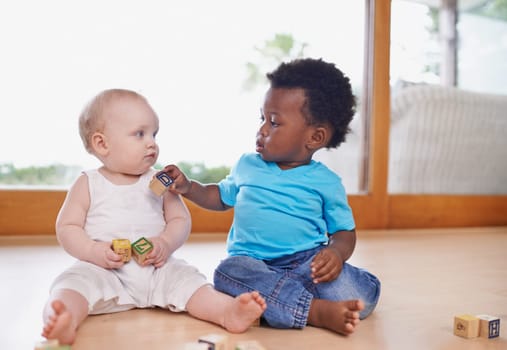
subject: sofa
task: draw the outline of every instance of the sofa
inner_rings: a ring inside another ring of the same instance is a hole
[[[507,194],[507,96],[466,91],[459,88],[425,84],[412,84],[392,93],[388,187],[390,193],[431,194]]]

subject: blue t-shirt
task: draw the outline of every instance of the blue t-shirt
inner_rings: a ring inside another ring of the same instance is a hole
[[[258,259],[269,260],[313,248],[327,242],[327,233],[333,234],[338,231],[355,229],[355,225],[351,209],[348,204],[346,194],[340,178],[323,164],[312,160],[310,164],[286,170],[280,169],[276,163],[263,161],[259,154],[249,153],[242,156],[226,178],[218,183],[222,202],[234,208],[234,219],[228,237],[227,248],[230,255],[247,255]]]

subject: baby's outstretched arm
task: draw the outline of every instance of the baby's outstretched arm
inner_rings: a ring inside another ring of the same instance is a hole
[[[355,230],[350,231],[340,231],[330,235],[328,246],[320,251],[314,258],[311,265],[311,276],[313,279],[314,283],[324,282],[333,280],[337,278],[341,272],[344,262],[349,259],[353,252],[355,247],[356,237]]]

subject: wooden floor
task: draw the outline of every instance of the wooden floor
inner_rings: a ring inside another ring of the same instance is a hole
[[[233,349],[237,340],[255,339],[264,345],[266,349],[356,349],[395,350],[399,349],[428,350],[507,349],[507,227],[497,228],[383,231],[362,231],[358,233],[359,241],[351,262],[368,269],[382,280],[382,293],[378,309],[358,326],[357,332],[346,338],[324,330],[308,327],[303,330],[279,330],[255,326],[245,333],[238,335],[229,334],[229,349]],[[47,297],[50,283],[72,260],[56,243],[53,237],[28,238],[0,237],[0,349],[13,350],[32,349],[35,342],[41,339],[41,311]],[[135,310],[121,313],[89,317],[80,329],[73,350],[130,349],[182,349],[185,342],[193,342],[200,336],[210,333],[227,334],[221,328],[192,318],[185,314],[177,314],[159,310]],[[193,236],[177,255],[196,265],[210,278],[214,267],[225,254],[225,235],[193,235]],[[501,318],[501,333],[499,338],[490,340],[479,338],[467,340],[453,335],[453,316],[464,313],[494,315]]]

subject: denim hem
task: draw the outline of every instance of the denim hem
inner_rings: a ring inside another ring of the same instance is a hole
[[[313,299],[313,295],[305,290],[304,290],[298,303],[295,310],[294,317],[294,321],[293,328],[296,328],[300,329],[304,328],[307,324],[308,318],[311,302]]]

